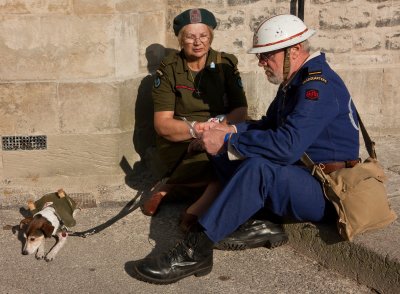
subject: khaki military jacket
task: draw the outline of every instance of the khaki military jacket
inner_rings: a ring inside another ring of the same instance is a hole
[[[248,106],[240,75],[237,67],[238,59],[233,55],[210,49],[204,69],[197,73],[191,72],[184,57],[183,52],[173,53],[164,58],[158,70],[154,82],[152,93],[155,112],[164,111],[173,111],[175,119],[186,118],[190,121],[207,121],[209,118],[228,113],[235,108]],[[211,180],[213,170],[207,156],[204,152],[193,154],[186,154],[190,140],[179,142],[171,142],[157,135],[157,145],[158,155],[170,177],[168,183],[187,183]]]
[[[154,82],[152,94],[155,111],[174,111],[175,118],[179,118],[186,117],[188,120],[203,121],[215,116],[228,113],[232,110],[239,107],[247,106],[247,103],[240,75],[237,66],[238,60],[234,55],[220,52],[210,49],[207,59],[205,68],[201,71],[197,73],[191,72],[184,57],[183,51],[177,53],[175,52],[164,58],[157,72]]]

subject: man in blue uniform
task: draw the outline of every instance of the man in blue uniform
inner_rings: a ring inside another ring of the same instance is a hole
[[[207,274],[212,270],[213,258],[213,246],[231,234],[262,208],[266,208],[277,216],[290,217],[300,221],[322,221],[328,206],[320,184],[299,161],[305,151],[314,162],[321,163],[326,174],[343,167],[352,167],[358,162],[359,148],[358,125],[354,106],[346,86],[337,74],[327,64],[324,54],[319,52],[310,55],[307,39],[316,32],[310,29],[298,18],[292,15],[279,15],[263,21],[254,34],[253,46],[248,52],[257,55],[260,66],[264,68],[268,80],[272,83],[281,85],[265,116],[259,121],[234,125],[215,125],[205,124],[201,142],[205,150],[211,155],[224,187],[221,193],[205,214],[199,219],[199,223],[174,249],[156,258],[138,263],[135,268],[139,278],[152,283],[171,283],[191,275],[199,276]],[[243,236],[251,246],[264,244],[273,237],[272,232],[254,236],[244,233],[229,241],[238,241]]]

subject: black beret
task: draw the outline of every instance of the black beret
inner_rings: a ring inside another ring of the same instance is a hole
[[[189,24],[200,23],[206,24],[214,29],[217,25],[217,23],[214,14],[209,11],[205,9],[201,8],[197,9],[198,8],[194,9],[189,9],[183,12],[174,18],[173,25],[174,32],[176,36],[177,36],[180,30],[185,26]]]

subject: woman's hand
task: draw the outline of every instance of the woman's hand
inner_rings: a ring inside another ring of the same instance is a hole
[[[219,123],[217,122],[196,122],[196,124],[194,126],[195,129],[197,134],[201,137],[201,134],[205,131],[210,130],[210,129],[215,127],[219,125]]]

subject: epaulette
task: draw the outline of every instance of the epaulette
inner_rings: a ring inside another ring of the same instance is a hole
[[[238,63],[238,60],[236,56],[232,54],[224,53],[226,52],[221,52],[221,55],[222,59],[228,61],[228,63],[234,67],[236,67]]]
[[[221,52],[222,62],[228,64],[234,68],[234,74],[240,73],[237,67],[238,61],[237,57],[235,55],[226,53],[225,52]]]
[[[303,85],[307,83],[308,82],[314,81],[318,81],[322,82],[326,84],[328,82],[322,75],[322,70],[312,70],[307,68],[303,73],[303,78],[302,83]]]
[[[156,71],[159,76],[161,76],[165,73],[165,69],[167,66],[177,62],[179,53],[173,52],[172,53],[164,57],[159,66],[157,71]]]

